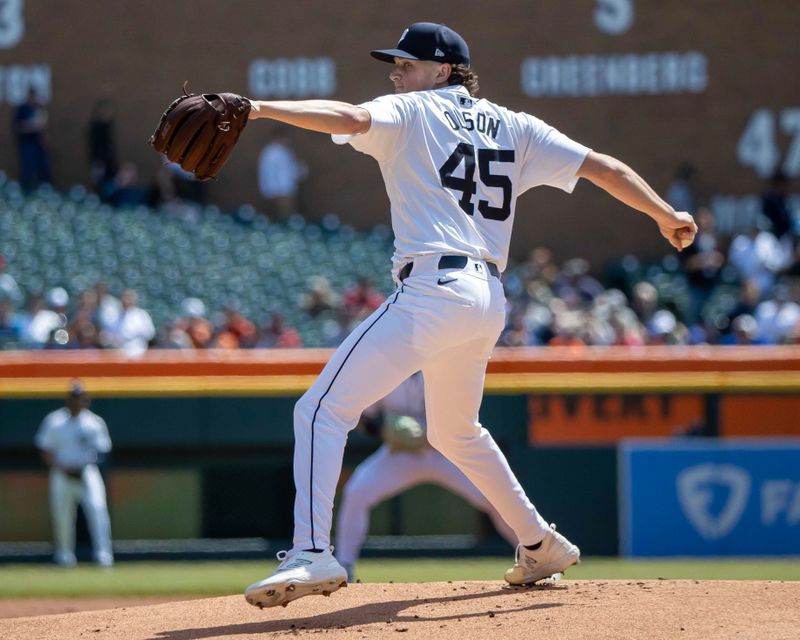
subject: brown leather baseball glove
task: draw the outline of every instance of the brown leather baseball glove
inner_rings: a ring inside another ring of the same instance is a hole
[[[247,123],[251,105],[248,99],[233,93],[205,94],[197,95],[187,93],[184,83],[183,95],[171,103],[162,115],[159,123],[149,142],[154,149],[193,174],[198,179],[203,181],[215,178],[231,153]]]

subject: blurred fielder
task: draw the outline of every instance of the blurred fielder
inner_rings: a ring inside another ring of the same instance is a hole
[[[336,523],[336,538],[335,557],[347,571],[349,581],[353,579],[353,569],[368,531],[369,511],[377,504],[418,484],[427,483],[437,484],[451,491],[488,515],[499,533],[514,547],[517,543],[515,535],[484,496],[455,465],[428,444],[425,434],[426,423],[423,378],[421,372],[417,372],[384,398],[365,410],[360,421],[367,432],[382,437],[384,445],[357,466],[344,488]]]
[[[66,401],[66,406],[46,415],[35,437],[35,442],[50,470],[50,503],[54,534],[55,551],[54,560],[59,566],[72,566],[76,565],[75,548],[75,529],[78,503],[82,505],[92,540],[95,561],[99,566],[113,566],[110,520],[107,507],[105,487],[97,465],[101,458],[111,450],[111,442],[105,420],[88,409],[89,400],[81,383],[73,383]]]
[[[697,230],[690,213],[675,211],[630,168],[614,158],[591,151],[531,115],[514,112],[477,96],[477,77],[471,69],[467,43],[455,31],[441,24],[415,23],[404,31],[395,49],[371,51],[373,56],[392,65],[389,77],[396,92],[357,106],[328,100],[253,102],[249,118],[267,118],[334,135],[334,142],[346,143],[378,160],[389,198],[395,242],[392,272],[398,287],[385,303],[357,327],[333,355],[316,381],[297,403],[294,418],[295,531],[292,550],[279,553],[280,564],[273,575],[246,588],[246,600],[256,606],[275,606],[311,594],[327,594],[346,584],[347,574],[330,550],[332,507],[347,436],[363,411],[419,369],[424,373],[428,441],[470,479],[515,533],[518,543],[514,564],[504,577],[511,584],[529,584],[564,570],[579,561],[579,549],[551,527],[535,509],[489,433],[477,421],[487,362],[504,325],[505,299],[500,273],[505,270],[517,196],[534,187],[547,184],[571,192],[580,177],[586,178],[621,201],[653,218],[663,236],[677,249],[690,244]]]

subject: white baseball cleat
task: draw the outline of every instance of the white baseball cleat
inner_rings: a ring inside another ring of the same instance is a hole
[[[556,531],[555,525],[551,524],[550,529],[538,549],[532,551],[527,549],[522,545],[518,545],[515,555],[515,565],[505,573],[505,581],[512,585],[523,585],[532,584],[540,580],[549,579],[556,574],[562,574],[567,568],[580,562],[580,549]]]
[[[251,585],[245,591],[245,597],[248,603],[261,608],[281,605],[285,606],[291,601],[309,595],[322,595],[326,596],[342,587],[347,587],[347,573],[328,549],[320,552],[300,551],[290,556],[286,551],[278,551],[277,558],[281,561],[273,575]]]

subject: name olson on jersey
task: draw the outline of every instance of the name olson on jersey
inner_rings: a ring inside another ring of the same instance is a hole
[[[485,133],[496,139],[501,122],[489,115],[480,111],[476,113],[468,111],[452,111],[444,110],[444,116],[453,130],[458,130],[462,128],[468,131],[476,130],[481,133]]]

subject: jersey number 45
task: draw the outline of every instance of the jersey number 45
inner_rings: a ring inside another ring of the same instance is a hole
[[[443,187],[460,192],[459,206],[467,215],[474,216],[474,205],[471,198],[477,193],[477,184],[474,177],[476,162],[476,148],[468,143],[460,143],[448,159],[438,170]],[[509,176],[492,174],[490,162],[513,162],[515,158],[515,150],[477,149],[477,157],[480,181],[485,187],[502,189],[503,201],[500,207],[491,206],[487,200],[478,199],[478,210],[485,219],[504,221],[509,217],[511,212],[510,206],[512,189],[512,184]],[[464,162],[464,178],[458,178],[452,173]]]

